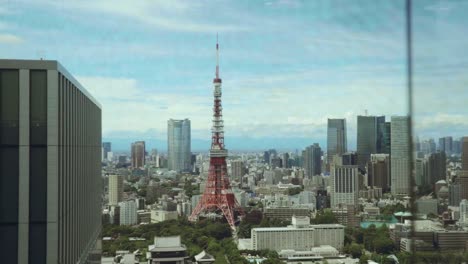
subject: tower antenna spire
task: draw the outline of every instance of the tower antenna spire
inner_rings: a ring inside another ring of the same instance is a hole
[[[218,34],[217,32],[216,39],[216,79],[219,79],[219,49],[218,38]]]
[[[236,237],[236,222],[246,215],[242,208],[238,202],[231,188],[227,169],[226,160],[228,152],[224,145],[224,125],[222,111],[222,81],[219,77],[219,52],[218,35],[217,33],[216,46],[216,75],[213,81],[214,90],[213,93],[213,107],[211,136],[210,163],[209,171],[204,192],[189,218],[190,221],[197,221],[200,215],[207,217],[211,213],[223,214],[234,233],[234,237]]]

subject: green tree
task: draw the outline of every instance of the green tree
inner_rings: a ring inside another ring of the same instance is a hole
[[[359,259],[359,263],[362,264],[367,264],[369,259],[369,257],[365,254],[363,254]]]
[[[299,194],[302,190],[301,188],[289,188],[288,191],[288,195],[295,195]]]
[[[389,254],[393,252],[394,250],[394,244],[392,240],[389,237],[385,236],[377,236],[374,240],[373,238],[373,243],[375,251],[380,254]]]
[[[335,216],[331,210],[325,209],[327,210],[319,211],[314,219],[310,219],[313,224],[327,224],[338,223],[338,222]]]
[[[350,255],[354,258],[360,258],[362,254],[363,249],[362,245],[360,245],[356,243],[353,243],[349,245],[345,251],[347,251],[347,253],[352,254]]]

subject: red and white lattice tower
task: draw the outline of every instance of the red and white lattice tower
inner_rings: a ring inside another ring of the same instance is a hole
[[[222,81],[219,75],[219,46],[217,41],[216,48],[216,75],[213,81],[214,85],[214,100],[212,134],[212,139],[210,153],[210,163],[209,172],[204,192],[197,205],[189,218],[190,221],[196,221],[200,215],[212,212],[220,213],[224,216],[231,227],[234,231],[237,218],[245,215],[243,210],[237,201],[231,189],[230,182],[227,173],[226,157],[228,153],[224,146],[224,135],[221,100],[222,91],[221,86]]]

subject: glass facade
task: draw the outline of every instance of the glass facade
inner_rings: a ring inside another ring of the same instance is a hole
[[[19,173],[19,70],[0,70],[0,206],[1,210],[0,217],[0,244],[6,252],[17,252],[18,240],[18,195]],[[2,262],[9,263],[17,263],[17,254],[7,254],[2,256]]]

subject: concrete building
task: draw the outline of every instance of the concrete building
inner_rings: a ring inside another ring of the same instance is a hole
[[[357,165],[351,166],[346,166],[340,165],[333,163],[331,166],[331,189],[330,193],[331,199],[331,206],[336,207],[339,205],[357,205],[359,196],[360,178],[361,176]]]
[[[176,220],[178,217],[178,212],[176,211],[155,210],[151,210],[151,223],[156,223],[165,221],[170,220]]]
[[[457,171],[457,176],[456,181],[455,183],[460,185],[460,199],[468,199],[468,170],[460,170],[462,171]]]
[[[168,122],[168,166],[169,170],[173,170],[178,172],[187,171],[191,171],[191,125],[189,119],[179,120],[170,119]]]
[[[391,193],[394,195],[401,195],[405,196],[410,194],[410,173],[409,169],[411,157],[409,151],[410,144],[409,129],[409,117],[405,116],[393,116],[391,119],[391,186]]]
[[[341,157],[337,156],[334,157],[339,160],[339,164],[344,165],[358,165],[358,156],[356,152],[347,152],[343,154],[342,153]]]
[[[311,212],[309,208],[305,207],[300,207],[284,206],[282,207],[268,207],[264,208],[264,217],[274,219],[279,219],[288,220],[292,218],[292,216],[305,216],[309,217]]]
[[[289,153],[285,152],[286,153],[282,153],[281,158],[281,162],[282,168],[291,168],[291,165],[289,159]]]
[[[131,166],[134,168],[141,168],[145,166],[145,153],[146,155],[145,142],[143,141],[138,141],[131,144]]]
[[[304,167],[306,174],[307,178],[311,179],[311,177],[316,175],[320,175],[322,170],[321,167],[321,149],[318,143],[314,143],[314,144],[306,148],[303,152]]]
[[[368,181],[367,179],[368,186],[379,187],[377,188],[382,188],[385,192],[390,190],[390,154],[371,154],[370,158],[370,162],[368,163],[367,170],[367,175]]]
[[[460,214],[459,223],[462,225],[468,225],[468,200],[464,199],[460,202],[459,206],[460,210]]]
[[[346,123],[346,119],[328,119],[327,132],[327,160],[329,165],[332,162],[335,155],[341,155],[347,152],[347,136]]]
[[[358,164],[360,168],[364,168],[370,160],[370,154],[377,153],[382,153],[385,148],[384,136],[385,128],[385,116],[357,116],[357,144]]]
[[[451,183],[453,184],[449,185],[449,205],[452,206],[458,206],[460,203],[462,199],[461,198],[460,190],[461,188],[460,184],[456,183]]]
[[[109,205],[116,205],[123,200],[123,176],[121,175],[109,175],[109,183],[108,187],[109,197]]]
[[[428,171],[427,159],[423,158],[416,158],[415,161],[415,182],[416,186],[423,186],[429,184]]]
[[[236,161],[231,161],[231,178],[234,179],[239,180],[246,174],[244,162],[240,160],[234,160]]]
[[[278,251],[285,250],[310,251],[311,248],[323,245],[328,245],[333,247],[340,251],[343,249],[344,241],[344,226],[336,224],[316,225],[310,225],[310,217],[292,217],[292,226],[284,227],[253,228],[251,231],[251,241],[253,250],[259,250],[266,249]]]
[[[417,200],[416,199],[415,205],[416,203],[417,212],[421,214],[432,214],[437,215],[439,214],[438,209],[438,200],[436,199],[429,199],[421,198]]]
[[[136,204],[134,200],[128,200],[130,201],[121,202],[119,203],[120,211],[120,225],[136,225],[137,223],[137,208]]]
[[[180,236],[174,236],[172,237],[155,237],[153,245],[148,246],[148,250],[146,258],[148,259],[148,264],[189,264],[189,257],[186,246],[183,243],[182,245]]]
[[[437,152],[429,154],[426,158],[427,162],[427,172],[429,180],[429,184],[435,184],[437,181],[442,180],[446,180],[446,175],[447,171],[446,166],[446,162],[447,160],[445,152]]]
[[[101,228],[101,155],[102,151],[101,132],[101,106],[58,61],[10,60],[0,60],[0,245],[2,245],[2,263],[83,263],[96,260],[95,249]]]

